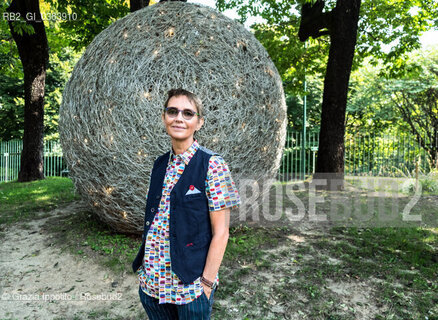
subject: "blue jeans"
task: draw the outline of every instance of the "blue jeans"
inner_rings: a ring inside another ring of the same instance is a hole
[[[163,304],[159,304],[158,299],[151,297],[142,291],[141,286],[139,289],[139,294],[141,302],[150,320],[209,320],[212,312],[213,299],[214,289],[212,292],[209,300],[204,293],[199,297],[190,303],[182,305],[178,305],[167,303]]]

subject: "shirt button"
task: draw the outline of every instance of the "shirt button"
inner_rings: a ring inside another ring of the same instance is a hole
[[[147,220],[146,225],[149,226],[150,224],[149,220],[148,222]]]
[[[156,210],[153,208],[151,208],[151,212],[154,212]]]
[[[161,196],[157,195],[159,196],[156,196],[156,199],[160,199]]]

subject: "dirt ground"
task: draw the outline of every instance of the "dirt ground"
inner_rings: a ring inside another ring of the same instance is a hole
[[[138,298],[138,288],[136,276],[128,270],[120,276],[116,276],[88,259],[81,259],[68,253],[53,245],[50,234],[45,233],[43,229],[49,218],[43,218],[28,222],[24,227],[14,225],[4,232],[0,249],[0,319],[67,319],[104,318],[108,315],[122,319],[141,319],[142,307]],[[64,215],[83,210],[82,202],[74,202],[67,207],[54,210],[48,216],[52,217],[57,216],[61,218]]]
[[[46,230],[54,219],[61,219],[88,209],[81,202],[77,201],[65,207],[43,214],[42,218],[33,220],[19,226],[15,224],[3,230],[0,239],[0,319],[142,319],[146,317],[138,298],[138,284],[136,276],[128,270],[117,275],[88,258],[70,254],[66,248],[56,244],[52,234]],[[303,223],[295,227],[293,232],[287,236],[289,243],[264,250],[264,255],[261,259],[269,262],[269,268],[255,273],[250,272],[239,276],[239,282],[246,285],[231,294],[216,300],[214,319],[310,319],[312,304],[300,291],[292,290],[296,285],[294,274],[302,268],[302,264],[292,261],[299,256],[302,262],[308,259],[327,261],[332,265],[337,265],[341,261],[329,256],[325,257],[317,248],[313,248],[312,239],[323,236],[323,230],[317,230],[311,225]],[[350,279],[346,277],[335,281],[329,279],[324,288],[319,288],[322,293],[330,296],[340,313],[353,314],[353,317],[345,317],[341,319],[372,319],[388,310],[388,305],[376,298],[376,292],[380,279]],[[221,272],[223,282],[237,272],[242,272],[223,265]],[[289,297],[279,297],[274,288],[279,285],[277,279],[285,279],[282,284]],[[302,254],[297,253],[297,244],[304,244],[310,249]],[[407,294],[411,292],[409,288],[402,289]],[[259,316],[268,313],[269,317]]]
[[[56,220],[61,220],[78,212],[87,211],[87,207],[80,201],[76,201],[63,208],[59,208],[47,213],[42,213],[42,218],[32,220],[23,224],[15,224],[3,230],[2,244],[0,248],[0,319],[142,319],[146,318],[138,296],[138,284],[136,276],[128,270],[121,275],[117,275],[95,263],[89,258],[83,259],[78,255],[74,255],[56,244],[52,234],[46,230],[49,224]],[[215,302],[229,312],[228,316],[233,318],[233,302],[228,299]],[[304,223],[299,229],[313,229]],[[281,251],[282,247],[272,249],[272,251]],[[239,312],[234,317],[243,318]],[[222,270],[225,275],[228,270]]]

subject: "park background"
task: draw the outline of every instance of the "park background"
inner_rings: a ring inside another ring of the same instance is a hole
[[[233,228],[223,267],[223,290],[218,291],[215,318],[276,319],[280,318],[363,319],[437,319],[437,226],[420,226],[409,228],[326,228],[317,231],[288,225],[268,228],[240,226]],[[438,47],[432,31],[437,28],[438,4],[434,1],[364,1],[361,5],[356,46],[348,87],[348,98],[345,107],[345,125],[343,166],[349,192],[363,192],[360,176],[376,179],[392,178],[400,188],[384,195],[387,199],[397,196],[406,204],[420,182],[423,194],[415,209],[417,213],[428,214],[436,223],[438,180]],[[0,52],[0,182],[0,189],[2,238],[16,225],[25,226],[35,219],[46,219],[50,226],[42,229],[57,240],[54,245],[69,243],[71,252],[80,259],[95,257],[114,273],[122,273],[136,248],[136,238],[114,233],[83,209],[73,214],[67,212],[60,223],[53,220],[53,212],[80,200],[68,178],[54,178],[24,183],[12,182],[19,176],[21,151],[23,146],[25,104],[23,67],[7,20],[2,18],[0,28],[1,45]],[[325,33],[308,39],[304,42],[298,38],[303,1],[223,1],[217,1],[217,6],[245,24],[265,47],[281,75],[286,96],[288,119],[288,132],[278,180],[284,183],[312,179],[318,157],[324,82],[331,41]],[[51,0],[38,2],[42,13],[65,12],[76,13],[80,19],[46,21],[44,25],[49,49],[44,98],[44,176],[69,176],[58,140],[58,112],[62,99],[62,91],[74,66],[87,46],[97,34],[114,21],[128,14],[132,5],[128,2],[108,0],[97,2]],[[84,313],[80,317],[118,318],[110,311],[95,310]],[[325,1],[325,12],[332,11],[339,1]],[[72,230],[65,231],[62,222],[77,226]],[[5,12],[11,1],[1,3],[1,13]],[[31,32],[25,25],[17,28],[22,33]],[[304,192],[300,196],[305,204],[309,202]],[[363,295],[354,287],[362,287]],[[277,286],[270,283],[278,278]],[[14,318],[13,313],[4,316]]]

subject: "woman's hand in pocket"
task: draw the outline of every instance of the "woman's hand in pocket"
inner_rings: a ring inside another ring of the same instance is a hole
[[[201,284],[203,288],[204,292],[204,293],[209,300],[211,295],[212,290],[211,288],[202,283]]]

